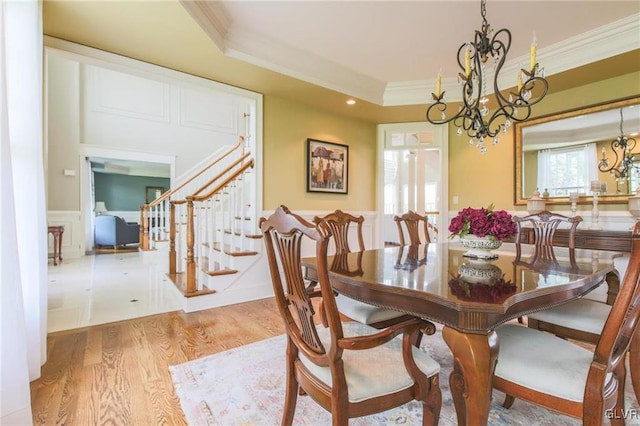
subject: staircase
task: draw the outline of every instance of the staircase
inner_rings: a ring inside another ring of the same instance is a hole
[[[140,241],[142,251],[163,250],[167,252],[169,277],[184,297],[189,299],[205,297],[227,289],[245,273],[259,262],[262,256],[262,244],[257,222],[259,213],[256,208],[257,201],[253,148],[244,136],[240,136],[237,145],[223,152],[203,168],[150,203],[141,207],[140,217],[141,229]],[[195,310],[223,304],[210,298],[209,302],[185,303],[199,307],[185,310]]]

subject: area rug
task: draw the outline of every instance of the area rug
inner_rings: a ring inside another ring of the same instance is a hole
[[[170,367],[175,389],[189,425],[258,425],[262,426],[280,425],[284,403],[285,336],[282,335],[234,349]],[[551,412],[518,399],[509,411],[500,406],[504,395],[494,390],[489,420],[489,424],[502,426],[525,425],[554,426],[582,424],[578,420]],[[441,364],[440,381],[443,399],[440,425],[457,425],[455,410],[448,384],[448,377],[452,367],[451,355],[438,329],[436,334],[423,338],[422,349]],[[420,404],[414,401],[398,408],[374,415],[349,420],[350,426],[379,425],[421,425],[422,409]],[[331,415],[306,396],[299,396],[294,417],[294,425],[331,425]],[[640,412],[627,380],[626,407]],[[640,425],[640,418],[628,419],[626,425]]]

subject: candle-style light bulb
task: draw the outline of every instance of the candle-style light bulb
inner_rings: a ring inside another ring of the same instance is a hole
[[[436,96],[439,97],[440,97],[441,93],[442,78],[441,71],[439,71],[436,81]]]
[[[519,93],[522,89],[523,85],[522,77],[522,73],[519,69],[517,72],[517,83],[518,91]]]
[[[530,49],[530,70],[533,71],[536,63],[536,59],[537,41],[536,36],[534,31],[533,38]]]
[[[471,73],[471,52],[469,46],[467,46],[465,50],[465,77],[469,77]]]

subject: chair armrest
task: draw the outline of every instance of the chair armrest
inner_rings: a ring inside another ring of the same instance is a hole
[[[353,350],[361,350],[370,349],[383,344],[401,334],[409,334],[421,331],[428,335],[434,334],[436,329],[434,324],[429,321],[417,318],[413,318],[406,321],[401,322],[386,328],[377,333],[365,336],[343,338],[338,341],[338,346],[344,349]]]
[[[607,294],[607,298],[606,303],[612,306],[614,303],[619,291],[620,287],[620,277],[618,272],[615,270],[608,273],[605,278],[606,283],[608,287]]]

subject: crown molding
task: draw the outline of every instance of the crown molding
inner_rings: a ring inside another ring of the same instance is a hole
[[[234,25],[223,5],[218,2],[180,0],[183,5],[226,56],[234,58],[292,77],[382,106],[398,106],[427,104],[432,101],[431,93],[435,92],[435,76],[430,80],[387,82],[380,81],[309,52],[290,46]],[[640,48],[640,12],[552,45],[538,48],[538,59],[547,76],[558,73]],[[499,87],[504,88],[515,87],[516,73],[523,63],[529,63],[529,55],[522,55],[505,62],[498,81]],[[457,77],[444,77],[441,88],[447,93],[447,102],[461,102],[461,90]]]
[[[243,29],[232,27],[228,33],[224,52],[227,56],[245,61],[273,71],[374,103],[381,105],[385,86],[384,82],[351,70],[337,63],[325,59],[312,53],[286,45]]]
[[[225,48],[225,42],[229,29],[233,23],[232,19],[220,2],[185,0],[179,0],[181,4],[184,8],[205,32],[217,46],[220,51],[224,52]]]
[[[562,72],[633,50],[640,49],[640,14],[635,14],[625,18],[546,47],[538,48],[537,57],[547,76]],[[403,82],[388,82],[383,98],[383,106],[394,106],[424,104],[432,101],[431,93],[435,92],[435,75],[432,80],[426,80]],[[504,65],[498,80],[499,87],[504,88],[514,87],[516,83],[516,74],[521,65],[529,62],[528,55],[522,55],[509,61]],[[443,78],[442,89],[447,92],[447,102],[462,102],[460,86],[456,77],[453,78]]]

